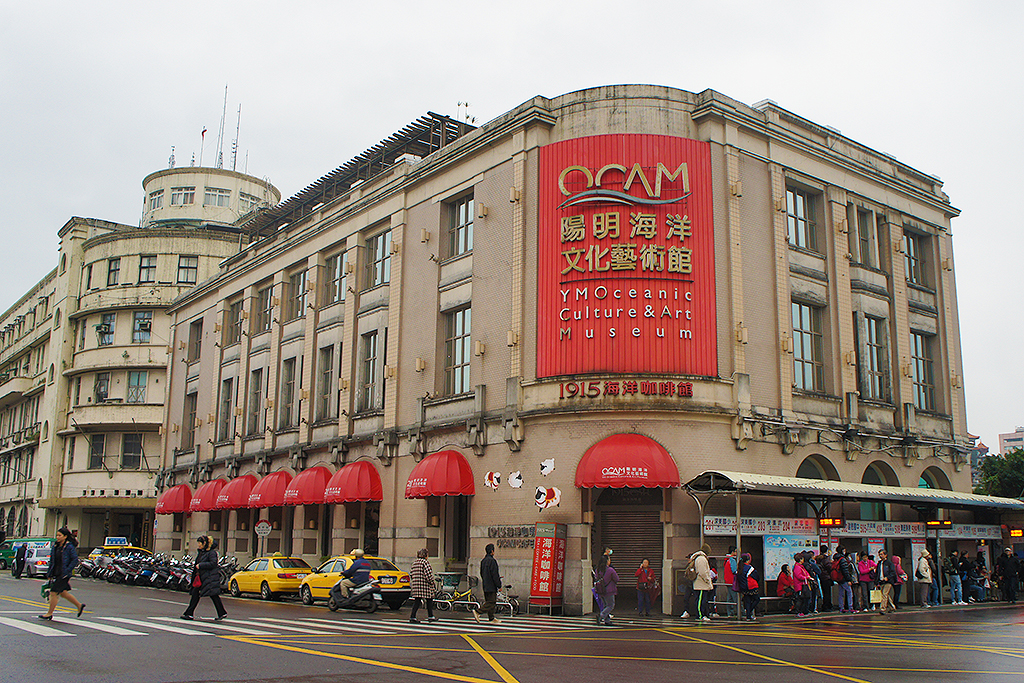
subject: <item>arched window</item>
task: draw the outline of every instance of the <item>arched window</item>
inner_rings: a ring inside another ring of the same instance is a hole
[[[813,454],[804,459],[797,470],[795,477],[809,479],[840,481],[840,478],[836,469],[828,459],[821,455]]]
[[[62,254],[61,256],[60,263],[60,274],[64,274],[66,270],[66,254]]]
[[[60,308],[59,307],[55,309],[54,318],[54,329],[58,328],[60,324],[61,314]]]
[[[53,383],[54,379],[55,368],[53,364],[52,363],[49,367],[48,374],[48,383]]]
[[[898,477],[893,469],[886,463],[882,461],[874,461],[867,466],[863,474],[861,483],[879,487],[899,485]],[[876,520],[883,521],[887,519],[887,503],[871,501],[860,503],[860,510],[861,520]]]
[[[951,484],[946,474],[940,469],[933,466],[926,469],[922,473],[918,483],[918,488],[925,488],[947,490],[952,490]]]

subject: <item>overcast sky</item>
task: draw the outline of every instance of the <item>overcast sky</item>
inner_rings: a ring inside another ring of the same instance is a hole
[[[653,83],[698,92],[710,87],[749,105],[765,98],[945,181],[944,189],[963,214],[952,222],[970,431],[997,452],[999,434],[1024,423],[1022,407],[1024,318],[1020,311],[1024,234],[1016,206],[1022,148],[1022,2],[686,2],[608,1],[428,2],[178,2],[0,2],[0,196],[0,233],[5,255],[0,273],[0,310],[4,310],[56,265],[57,230],[73,215],[137,225],[141,214],[143,176],[167,166],[172,144],[180,167],[200,152],[200,131],[207,127],[204,166],[213,164],[226,84],[229,88],[224,150],[226,168],[241,104],[238,169],[270,180],[288,197],[429,110],[455,116],[462,100],[480,125],[536,95],[553,96],[591,86],[621,83]]]

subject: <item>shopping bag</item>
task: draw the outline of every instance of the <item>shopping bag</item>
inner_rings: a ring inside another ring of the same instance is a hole
[[[870,592],[870,603],[881,603],[882,599],[882,591],[879,589],[872,589]]]
[[[42,598],[47,600],[48,596],[52,583],[50,580],[48,580],[42,584],[40,593]]]

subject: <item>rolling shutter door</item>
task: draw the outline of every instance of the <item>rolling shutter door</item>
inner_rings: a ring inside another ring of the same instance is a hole
[[[658,511],[605,510],[601,514],[601,548],[594,550],[598,555],[606,548],[613,549],[612,564],[620,578],[620,588],[630,588],[635,586],[634,574],[643,558],[647,557],[659,580],[662,561],[663,543],[663,528]]]

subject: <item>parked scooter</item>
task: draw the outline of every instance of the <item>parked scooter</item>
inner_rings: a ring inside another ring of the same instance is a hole
[[[341,591],[341,580],[335,583],[330,590],[327,606],[332,612],[341,609],[359,609],[371,614],[377,610],[377,603],[375,594],[379,588],[380,583],[379,579],[371,579],[371,581],[358,585],[350,589],[348,598],[344,597]]]

